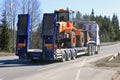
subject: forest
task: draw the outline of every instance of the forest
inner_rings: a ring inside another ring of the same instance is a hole
[[[31,33],[30,42],[30,48],[41,48],[41,41],[42,41],[41,37],[42,15],[43,15],[42,12],[40,5],[41,5],[39,1],[37,0],[4,0],[3,5],[3,10],[0,12],[2,12],[0,16],[1,16],[0,23],[0,51],[15,52],[16,46],[16,38],[17,22],[18,14],[30,14],[31,18],[31,22],[30,24],[31,30],[30,35]],[[120,39],[119,21],[117,15],[118,14],[113,13],[112,19],[110,16],[95,15],[95,12],[93,8],[90,13],[84,14],[81,13],[79,9],[76,13],[75,11],[75,16],[74,20],[77,21],[96,21],[98,24],[100,28],[100,36],[101,42],[108,42],[119,41]]]

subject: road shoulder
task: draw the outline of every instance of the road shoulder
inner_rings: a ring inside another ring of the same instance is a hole
[[[116,72],[113,77],[112,80],[120,80],[120,56],[119,56],[114,59],[110,61],[108,60],[112,57],[110,55],[109,57],[103,58],[99,60],[94,62],[93,65],[94,67],[104,69],[112,70],[116,71]]]

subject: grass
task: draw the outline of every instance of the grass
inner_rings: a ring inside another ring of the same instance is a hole
[[[3,56],[14,56],[16,54],[14,53],[4,52],[0,52],[0,57]]]
[[[99,67],[120,67],[120,56],[118,56],[114,59],[111,61],[108,60],[112,57],[110,56],[99,60],[95,62],[95,65]]]

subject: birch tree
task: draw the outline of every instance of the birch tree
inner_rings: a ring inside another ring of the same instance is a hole
[[[31,44],[35,44],[34,43],[34,38],[33,40],[34,34],[34,33],[37,29],[40,23],[41,19],[40,14],[41,16],[40,2],[41,1],[35,0],[20,0],[20,5],[21,13],[24,14],[30,14],[31,20],[30,19],[30,24],[31,30],[30,28],[31,32],[31,35],[30,40]],[[31,45],[30,44],[30,48],[33,48],[33,46]]]

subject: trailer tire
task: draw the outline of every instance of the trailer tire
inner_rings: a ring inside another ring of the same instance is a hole
[[[95,51],[95,54],[98,54],[98,51]]]
[[[66,61],[66,54],[62,54],[61,61],[64,62]]]
[[[71,53],[68,53],[67,58],[68,61],[72,60],[71,59]]]
[[[76,54],[75,53],[71,51],[71,59],[74,60],[76,59]]]

